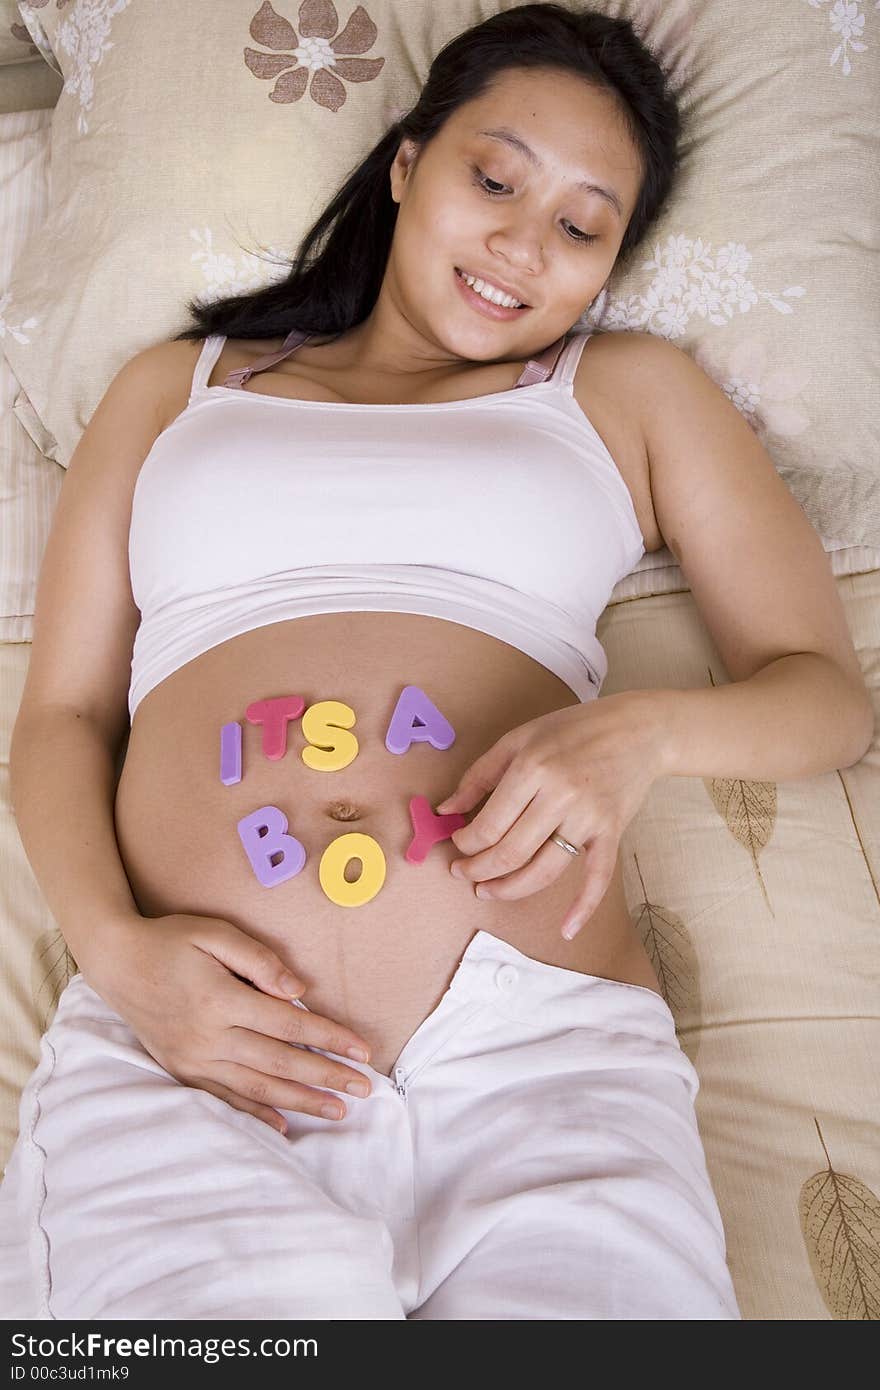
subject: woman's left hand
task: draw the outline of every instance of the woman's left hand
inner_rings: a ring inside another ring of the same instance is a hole
[[[456,861],[462,876],[482,886],[486,896],[503,900],[522,898],[543,890],[571,866],[572,856],[548,837],[556,833],[585,851],[587,867],[583,888],[566,915],[561,934],[570,940],[600,904],[613,877],[621,835],[644,802],[653,783],[663,773],[663,723],[655,691],[628,691],[549,712],[509,731],[473,763],[462,776],[454,793],[434,809],[439,813],[466,812],[491,791],[476,818],[450,836],[457,849],[470,857]]]

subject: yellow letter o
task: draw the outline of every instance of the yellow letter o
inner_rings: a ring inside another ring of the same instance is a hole
[[[319,882],[326,897],[338,905],[350,907],[363,905],[375,897],[384,884],[386,872],[386,860],[380,845],[373,837],[362,833],[352,832],[338,837],[326,847],[319,864]],[[343,875],[350,860],[359,858],[363,869],[356,881],[349,883]]]

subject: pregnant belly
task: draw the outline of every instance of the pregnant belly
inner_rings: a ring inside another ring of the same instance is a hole
[[[309,1009],[350,1027],[371,1043],[371,1065],[386,1073],[413,1032],[438,1004],[471,937],[482,928],[548,964],[659,989],[656,975],[628,916],[619,861],[603,901],[573,942],[564,941],[558,928],[579,891],[587,857],[567,858],[555,883],[527,898],[506,902],[477,900],[472,881],[452,878],[448,867],[460,854],[448,838],[432,844],[420,864],[404,858],[414,836],[409,802],[424,797],[431,808],[452,792],[463,772],[507,731],[544,713],[578,702],[567,684],[507,643],[459,624],[420,615],[358,612],[314,615],[264,626],[225,641],[182,667],[147,694],[135,713],[116,796],[115,817],[120,852],[138,908],[146,918],[181,912],[221,917],[275,950],[307,985],[303,998]],[[312,766],[301,756],[321,744],[299,717],[289,720],[283,756],[267,757],[262,726],[248,721],[245,712],[252,703],[300,696],[303,711],[326,700],[349,706],[356,719],[341,741],[357,739],[357,756],[336,771]],[[446,750],[418,741],[396,755],[384,743],[401,691],[409,685],[421,689],[455,732]],[[298,872],[274,880],[270,859],[238,825],[266,807],[305,855]],[[240,779],[221,782],[221,727],[237,723],[241,728]],[[369,837],[369,855],[333,863],[327,847],[349,833]],[[369,897],[369,877],[384,860],[382,885]],[[346,894],[368,900],[346,905]]]

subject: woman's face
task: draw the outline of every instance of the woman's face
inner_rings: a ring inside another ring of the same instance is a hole
[[[531,356],[570,329],[604,285],[612,269],[640,189],[641,169],[637,150],[623,130],[612,98],[567,72],[512,69],[499,75],[490,92],[459,108],[422,152],[403,140],[391,170],[392,197],[400,204],[396,226],[377,316],[401,315],[429,358],[444,354],[479,361],[510,360]],[[529,307],[509,319],[493,319],[474,308],[456,280],[456,269],[511,289]],[[500,134],[503,130],[530,148],[533,158]],[[582,187],[587,182],[607,189],[610,199]]]

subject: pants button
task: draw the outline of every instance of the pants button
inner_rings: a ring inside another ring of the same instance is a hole
[[[518,969],[514,966],[510,964],[503,964],[498,969],[495,976],[496,985],[499,990],[503,992],[507,992],[515,986],[518,978]]]

